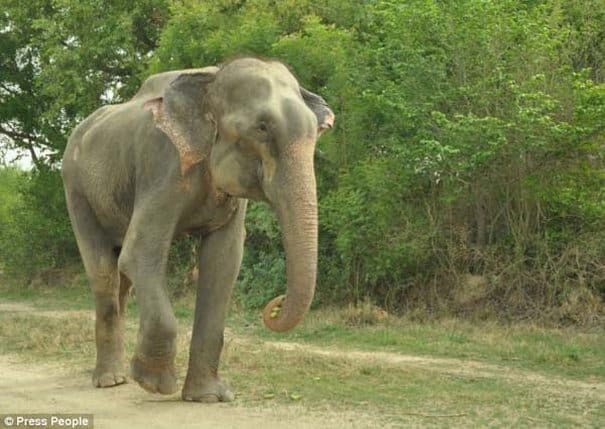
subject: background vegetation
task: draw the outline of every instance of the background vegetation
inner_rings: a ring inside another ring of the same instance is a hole
[[[79,260],[64,205],[57,165],[71,127],[101,105],[128,99],[147,75],[165,70],[214,64],[239,53],[279,58],[290,65],[304,86],[326,97],[337,116],[336,128],[321,139],[316,158],[320,205],[320,270],[317,302],[355,302],[368,299],[390,310],[424,315],[449,313],[509,319],[538,318],[559,322],[592,323],[604,314],[605,288],[605,5],[603,0],[459,1],[417,0],[393,1],[297,0],[134,0],[0,0],[0,144],[29,152],[35,167],[28,174],[5,168],[0,175],[0,263],[4,271],[30,280],[42,271],[59,268]],[[257,307],[284,286],[284,267],[279,230],[271,212],[263,205],[252,204],[249,210],[247,248],[237,296],[246,306]],[[172,289],[182,290],[192,244],[189,240],[174,248]]]

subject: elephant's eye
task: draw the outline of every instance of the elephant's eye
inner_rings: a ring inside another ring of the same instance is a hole
[[[260,122],[258,125],[258,130],[263,133],[267,133],[269,130],[268,126],[266,122]]]

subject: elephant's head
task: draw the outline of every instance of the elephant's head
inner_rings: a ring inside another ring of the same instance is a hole
[[[310,306],[314,294],[317,266],[317,238],[318,232],[316,188],[313,158],[316,140],[323,131],[333,125],[334,115],[322,98],[300,87],[296,79],[284,65],[276,61],[242,58],[230,62],[217,69],[183,74],[174,80],[161,99],[155,99],[149,105],[159,126],[170,134],[181,154],[181,170],[184,175],[193,165],[207,156],[214,185],[217,189],[233,196],[267,201],[276,213],[282,230],[286,259],[288,285],[286,297],[277,297],[266,305],[264,312],[264,321],[269,330],[286,331],[297,325],[302,319]]]

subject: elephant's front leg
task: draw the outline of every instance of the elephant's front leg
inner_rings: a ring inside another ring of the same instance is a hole
[[[240,200],[237,212],[226,226],[214,232],[203,240],[200,251],[198,289],[188,371],[182,393],[183,400],[206,402],[227,402],[233,400],[234,396],[218,375],[219,362],[223,344],[224,321],[231,293],[241,265],[245,235],[244,222],[247,200]]]
[[[140,310],[139,330],[137,344],[131,365],[132,378],[145,389],[153,393],[170,394],[177,390],[175,365],[177,322],[172,310],[166,290],[166,270],[168,255],[173,233],[176,216],[170,216],[170,211],[159,206],[152,206],[150,210],[141,210],[133,215],[118,262],[119,270],[130,279],[135,287],[137,300]]]

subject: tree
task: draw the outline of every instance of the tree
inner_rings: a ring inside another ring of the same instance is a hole
[[[70,131],[77,122],[104,103],[120,101],[132,94],[140,83],[140,76],[144,71],[149,57],[155,48],[162,28],[169,16],[168,0],[119,1],[77,0],[3,0],[3,10],[0,14],[0,134],[10,139],[9,145],[27,150],[36,166],[40,168],[43,164],[52,165],[60,158]]]

